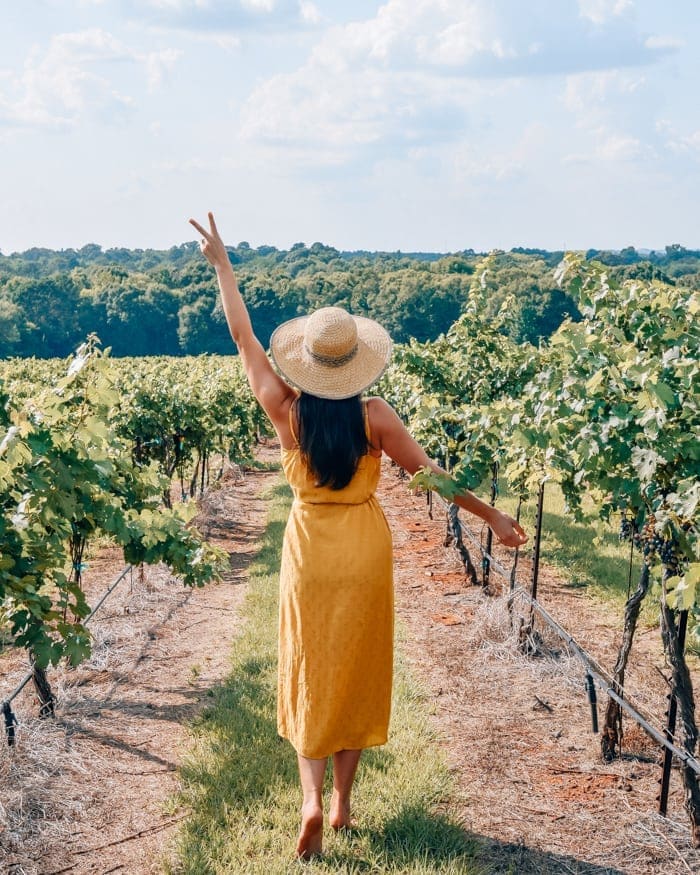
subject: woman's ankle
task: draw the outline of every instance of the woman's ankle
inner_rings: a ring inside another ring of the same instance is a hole
[[[323,808],[323,802],[321,794],[314,793],[304,797],[302,803],[302,809]]]

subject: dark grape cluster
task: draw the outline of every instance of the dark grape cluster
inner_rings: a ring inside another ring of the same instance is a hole
[[[652,530],[651,533],[642,532],[642,549],[644,560],[647,565],[651,565],[663,544],[664,540],[659,534]]]
[[[679,545],[676,539],[672,537],[664,540],[659,549],[659,558],[667,570],[670,575],[676,575],[681,573],[679,550]]]
[[[682,559],[679,542],[675,536],[665,537],[655,529],[656,522],[653,515],[648,518],[641,531],[637,532],[634,524],[629,522],[632,533],[631,537],[636,547],[642,549],[643,559],[646,565],[651,566],[657,558],[662,564],[669,575],[680,574]],[[622,533],[623,523],[627,522],[623,517],[620,535],[622,540]],[[625,531],[630,531],[626,527]]]
[[[635,523],[625,515],[623,515],[620,522],[619,533],[619,539],[621,542],[633,540],[635,533]]]

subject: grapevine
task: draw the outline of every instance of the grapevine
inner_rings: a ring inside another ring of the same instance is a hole
[[[490,323],[485,319],[483,292],[489,259],[476,269],[465,314],[443,339],[402,349],[384,387],[388,399],[396,404],[415,435],[439,461],[446,460],[453,476],[452,488],[479,488],[496,461],[515,496],[534,495],[548,479],[559,483],[571,515],[583,521],[582,496],[590,496],[602,524],[620,513],[620,538],[639,548],[643,559],[637,590],[630,595],[625,612],[625,626],[614,679],[621,689],[641,604],[651,590],[660,595],[666,654],[673,667],[674,694],[686,704],[682,722],[686,749],[692,754],[697,739],[683,648],[678,646],[674,611],[687,615],[690,641],[700,648],[700,559],[698,527],[700,453],[696,436],[700,417],[699,375],[700,299],[697,292],[655,281],[611,278],[606,267],[570,254],[555,272],[559,281],[568,285],[583,317],[580,321],[567,320],[540,348],[512,343],[503,335],[505,312]],[[603,734],[603,755],[614,756],[621,741],[621,712],[611,698]],[[692,817],[695,844],[700,845],[700,790],[690,774],[686,781],[686,804]],[[413,483],[445,490],[433,476],[424,471]]]
[[[190,523],[197,509],[192,503],[163,507],[172,472],[163,467],[163,458],[135,450],[138,431],[149,416],[158,434],[177,435],[181,454],[188,438],[195,452],[205,453],[216,449],[233,457],[248,452],[261,425],[237,363],[186,360],[180,368],[162,360],[134,366],[129,360],[111,361],[92,336],[68,362],[4,362],[1,387],[6,399],[0,414],[0,618],[15,645],[27,648],[39,669],[65,658],[74,666],[90,655],[90,635],[83,621],[91,611],[81,586],[82,553],[88,540],[102,534],[121,546],[127,564],[164,562],[188,585],[201,586],[225,568],[225,554],[205,543]],[[157,394],[147,395],[148,377],[157,385]],[[153,432],[141,436],[142,444],[153,439]],[[135,402],[135,382],[139,382],[139,401]],[[164,402],[159,409],[153,402],[156,396]],[[147,396],[152,401],[150,413],[145,405]],[[37,393],[37,384],[47,387]]]

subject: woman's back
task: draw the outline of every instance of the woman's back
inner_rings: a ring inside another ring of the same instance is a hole
[[[359,461],[357,469],[349,484],[341,489],[333,489],[327,486],[316,486],[316,479],[305,462],[298,448],[282,451],[282,463],[284,472],[296,500],[303,503],[314,504],[345,504],[354,505],[366,502],[375,492],[381,470],[381,460],[369,454],[362,457]]]
[[[349,483],[341,489],[334,489],[329,486],[317,486],[315,474],[309,468],[297,444],[294,448],[281,450],[283,470],[297,501],[312,504],[360,504],[369,500],[376,490],[381,468],[381,456],[375,456],[368,452],[360,457],[356,471]],[[362,402],[365,433],[368,441],[371,445],[371,436],[367,406],[367,401]],[[299,432],[298,426],[295,422],[295,405],[291,406],[289,415],[290,429],[295,440]]]

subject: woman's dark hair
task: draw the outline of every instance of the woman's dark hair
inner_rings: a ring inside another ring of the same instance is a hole
[[[344,399],[325,399],[302,392],[296,403],[298,439],[301,453],[315,477],[317,486],[327,486],[335,490],[345,488],[355,474],[360,458],[368,452],[369,446],[364,425],[363,406],[359,395]]]

